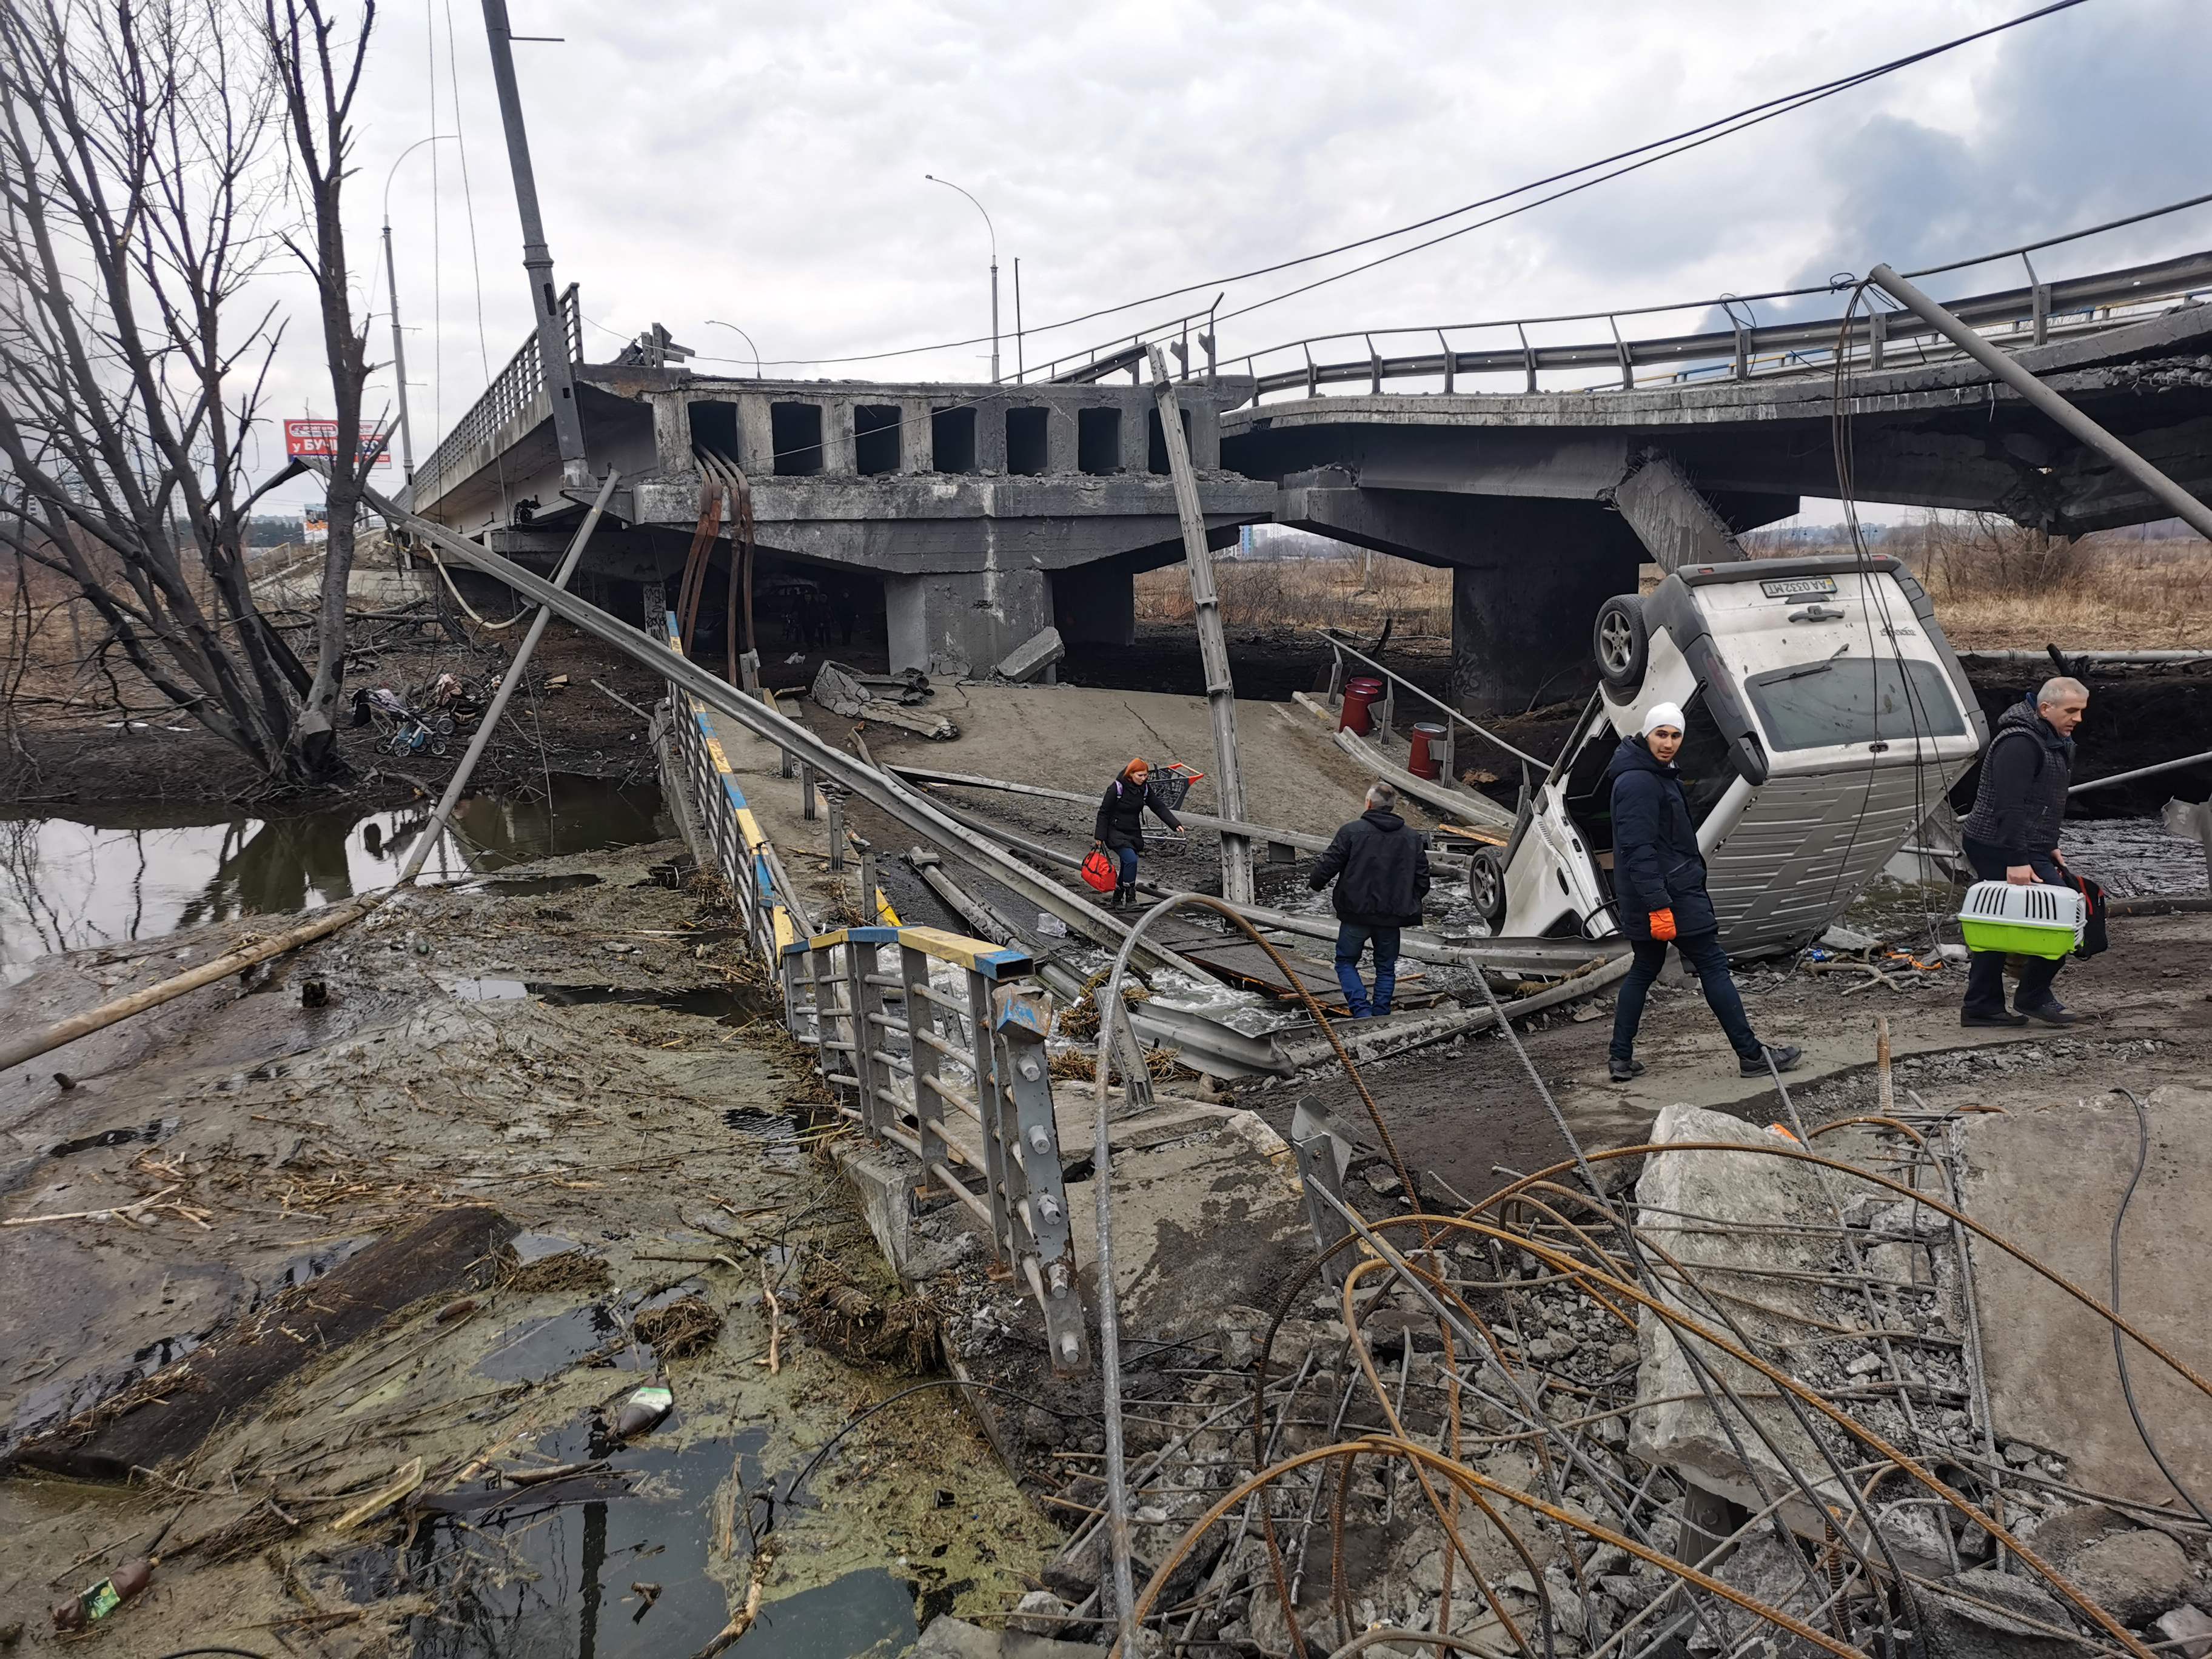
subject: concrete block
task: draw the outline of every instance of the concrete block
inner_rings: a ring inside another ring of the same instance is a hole
[[[924,1177],[920,1162],[902,1148],[840,1142],[834,1153],[836,1162],[860,1200],[864,1218],[886,1260],[904,1278],[914,1277],[908,1269],[915,1258],[912,1192]]]
[[[2153,1504],[2172,1503],[2174,1493],[2143,1447],[2121,1397],[2109,1323],[1984,1240],[1971,1243],[1992,1408],[2000,1438],[2063,1449],[2078,1486]],[[2124,1098],[2105,1097],[2079,1103],[1973,1117],[1967,1127],[1961,1206],[1981,1224],[2034,1252],[2046,1266],[2104,1300],[2110,1296],[2110,1229],[2137,1158],[2137,1119]],[[2202,1132],[2212,1112],[2212,1091],[2172,1085],[2149,1094],[2149,1152],[2121,1236],[2122,1311],[2130,1322],[2198,1369],[2206,1351],[2203,1286],[2212,1276],[2212,1139]],[[2130,1344],[2128,1368],[2139,1405],[2177,1475],[2197,1492],[2212,1488],[2212,1417],[2203,1395],[2153,1356]]]
[[[2162,1532],[2142,1529],[2112,1534],[2082,1550],[2065,1568],[2072,1582],[2122,1622],[2135,1626],[2183,1602],[2194,1583],[2186,1558],[2179,1545]]]
[[[2212,1655],[2212,1618],[2193,1606],[2185,1605],[2169,1611],[2156,1620],[2153,1628],[2162,1641],[2177,1644],[2175,1650],[2185,1659],[2206,1659]]]
[[[1095,1646],[1016,1632],[999,1632],[946,1615],[940,1615],[931,1623],[910,1653],[910,1659],[1098,1659],[1101,1650]]]
[[[1066,646],[1056,627],[1048,627],[1031,637],[1001,660],[994,672],[1000,678],[1018,684],[1036,679],[1066,655]]]
[[[1815,1315],[1819,1287],[1809,1280],[1772,1276],[1776,1272],[1816,1273],[1828,1267],[1821,1248],[1798,1236],[1761,1231],[1685,1232],[1682,1214],[1780,1226],[1823,1218],[1829,1212],[1814,1168],[1769,1157],[1701,1151],[1650,1157],[1635,1189],[1643,1225],[1657,1243],[1732,1291],[1789,1315]],[[1803,1474],[1824,1502],[1843,1506],[1849,1502],[1834,1480],[1812,1480],[1825,1466],[1818,1450],[1785,1406],[1775,1399],[1747,1400],[1748,1413],[1723,1404],[1718,1413],[1699,1396],[1699,1377],[1670,1328],[1647,1310],[1639,1316],[1638,1395],[1647,1401],[1631,1418],[1631,1455],[1676,1468],[1698,1486],[1753,1510],[1794,1488],[1785,1467]],[[1650,1138],[1654,1144],[1686,1141],[1773,1146],[1769,1131],[1701,1108],[1677,1103],[1661,1110]],[[1701,1342],[1698,1355],[1715,1375],[1743,1395],[1772,1395],[1772,1384],[1751,1367]],[[1733,1310],[1757,1346],[1797,1338],[1807,1327],[1739,1305]],[[1784,1499],[1781,1513],[1790,1527],[1811,1539],[1823,1537],[1824,1518],[1801,1494]],[[1709,1326],[1718,1324],[1709,1310],[1670,1293],[1671,1304]],[[1738,1457],[1722,1424],[1724,1415],[1749,1461]]]

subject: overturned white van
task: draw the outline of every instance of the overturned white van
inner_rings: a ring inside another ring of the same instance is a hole
[[[1985,723],[1923,587],[1893,557],[1744,560],[1676,568],[1649,594],[1607,600],[1594,627],[1601,684],[1543,781],[1525,791],[1509,845],[1485,850],[1472,865],[1469,896],[1497,934],[1601,939],[1616,933],[1609,793],[1603,775],[1622,736],[1639,730],[1644,710],[1672,701],[1684,708],[1687,728],[1677,764],[1704,854],[1724,948],[1735,956],[1796,949],[1833,922],[1936,808],[1986,742]]]

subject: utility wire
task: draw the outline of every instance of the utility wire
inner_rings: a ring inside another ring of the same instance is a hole
[[[2085,3],[2085,0],[2057,0],[2033,11],[1856,72],[1754,104],[1686,129],[1543,177],[1413,222],[1318,251],[1223,276],[1207,278],[1030,329],[1038,334],[1200,291],[1290,270],[1392,240],[1624,161],[1631,164],[1485,220],[1226,313],[1227,318],[1241,315],[1375,267],[1663,159],[1986,39]],[[832,365],[909,356],[982,343],[990,337],[976,337],[850,356],[777,360],[780,365],[805,364]]]

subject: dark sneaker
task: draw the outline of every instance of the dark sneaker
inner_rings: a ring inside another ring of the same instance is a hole
[[[1961,1011],[1960,1025],[1969,1028],[2012,1028],[2026,1025],[2027,1016],[2001,1008],[1993,1012]]]
[[[2055,1000],[2042,1004],[2019,1007],[2015,1018],[2019,1024],[2028,1018],[2055,1026],[2065,1026],[2081,1023],[2084,1017],[2066,1008]]]
[[[1608,1057],[1608,1067],[1611,1081],[1624,1083],[1643,1074],[1647,1069],[1643,1063],[1633,1059],[1624,1060]]]
[[[1802,1053],[1801,1048],[1787,1045],[1768,1045],[1758,1059],[1740,1059],[1740,1074],[1747,1078],[1763,1077],[1768,1075],[1768,1058],[1771,1059],[1773,1069],[1778,1072],[1792,1071],[1802,1063]]]

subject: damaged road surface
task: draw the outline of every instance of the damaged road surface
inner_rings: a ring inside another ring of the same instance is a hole
[[[653,879],[668,845],[545,865],[532,874],[599,878],[559,891],[416,891],[243,990],[225,982],[163,1009],[152,1047],[127,1024],[27,1071],[0,1084],[9,1303],[1,1316],[1,1638],[21,1651],[53,1651],[56,1607],[112,1578],[123,1600],[96,1622],[108,1652],[153,1656],[211,1642],[263,1653],[694,1654],[754,1609],[753,1652],[902,1651],[938,1613],[996,1618],[1059,1540],[942,1386],[860,1416],[915,1382],[908,1358],[844,1355],[815,1336],[814,1305],[831,1285],[911,1316],[808,1117],[819,1096],[721,917]],[[4,995],[17,1010],[94,1000],[136,971],[155,975],[234,938],[216,928],[121,952],[58,958]],[[125,1569],[152,1560],[144,1589]]]

